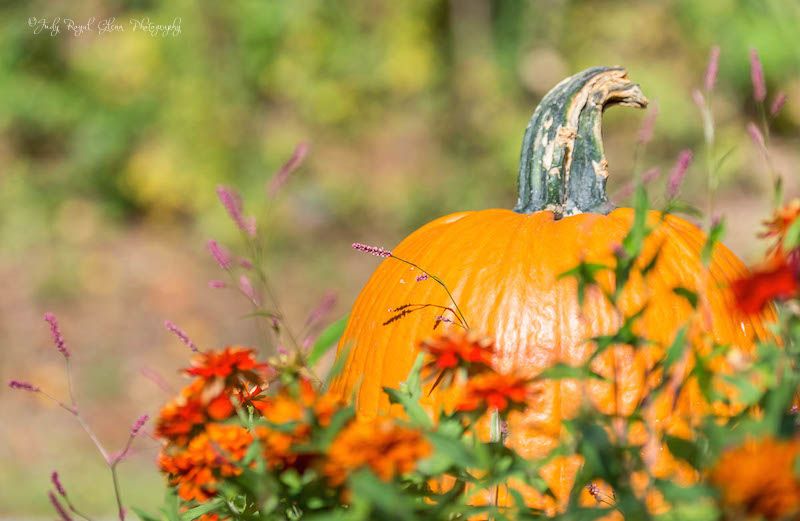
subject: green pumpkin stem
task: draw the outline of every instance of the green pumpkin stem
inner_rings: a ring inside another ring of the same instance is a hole
[[[588,69],[562,81],[544,97],[534,112],[523,138],[519,172],[519,199],[514,210],[522,214],[546,210],[552,211],[557,218],[582,213],[609,213],[614,207],[609,201],[605,190],[608,173],[608,166],[602,143],[601,124],[603,110],[608,106],[619,105],[643,108],[647,106],[647,100],[638,85],[629,81],[625,68],[613,67],[597,67]]]

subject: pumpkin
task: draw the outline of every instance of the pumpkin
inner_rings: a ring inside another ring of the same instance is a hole
[[[649,371],[665,354],[677,331],[692,318],[692,349],[705,350],[712,341],[752,353],[755,339],[768,336],[764,324],[771,316],[751,318],[734,313],[729,282],[747,274],[744,264],[723,244],[716,245],[707,268],[700,260],[706,237],[696,225],[676,216],[650,210],[647,221],[653,230],[644,242],[641,264],[659,254],[654,268],[645,275],[633,273],[615,310],[598,291],[588,291],[582,306],[578,300],[576,279],[559,277],[582,261],[614,265],[614,252],[633,225],[634,209],[613,207],[606,194],[608,167],[602,146],[600,125],[603,109],[615,105],[645,108],[647,101],[638,85],[631,82],[623,68],[596,67],[565,79],[547,94],[536,109],[524,135],[518,179],[519,197],[515,208],[459,212],[436,219],[411,234],[391,251],[443,280],[472,330],[487,333],[497,342],[497,363],[502,370],[522,370],[534,375],[558,363],[577,365],[583,363],[597,347],[586,339],[615,332],[624,319],[646,306],[634,330],[654,342],[644,347],[616,346],[596,358],[593,369],[611,381],[550,380],[543,383],[528,412],[509,425],[508,444],[528,458],[544,457],[558,442],[564,418],[572,417],[586,401],[604,413],[630,415],[656,382]],[[442,310],[430,306],[386,324],[391,309],[408,303],[453,306],[445,289],[431,280],[416,281],[419,271],[393,258],[384,258],[357,298],[338,350],[349,354],[343,370],[332,384],[332,391],[344,399],[354,399],[358,415],[365,420],[394,413],[382,387],[395,387],[405,379],[417,355],[419,342],[433,334],[432,328]],[[696,383],[682,386],[674,407],[671,399],[653,405],[657,423],[674,435],[686,435],[692,419],[709,410],[725,415],[723,405],[705,403]],[[548,467],[545,477],[557,498],[567,498],[579,462],[568,458]],[[658,463],[665,475],[675,472],[676,464],[662,447]],[[436,407],[446,403],[448,391],[437,389],[426,398],[428,406]],[[675,288],[685,288],[700,295],[700,314]],[[599,281],[606,288],[614,287],[611,273]],[[724,359],[714,369],[726,371]]]

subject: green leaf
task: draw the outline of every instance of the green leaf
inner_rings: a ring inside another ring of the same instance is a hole
[[[679,286],[672,289],[673,293],[686,299],[689,303],[693,309],[696,309],[698,304],[698,294],[695,292],[687,288]]]
[[[686,340],[688,333],[688,325],[685,325],[677,331],[674,339],[666,351],[664,363],[664,371],[667,372],[684,354],[686,346]]]
[[[161,518],[151,515],[145,512],[141,509],[136,507],[130,507],[133,512],[143,521],[162,521]]]
[[[179,510],[180,502],[178,496],[173,488],[168,488],[165,495],[164,505],[159,510],[164,514],[166,521],[182,521]]]
[[[351,345],[347,344],[341,349],[336,358],[333,365],[326,378],[324,388],[326,389],[337,375],[341,373],[345,366],[349,356]]]
[[[594,379],[605,380],[602,376],[591,370],[585,366],[571,366],[560,362],[546,369],[538,375],[537,379],[548,380],[573,379]]]
[[[338,320],[326,327],[321,333],[314,344],[308,356],[307,362],[309,366],[314,366],[340,339],[346,327],[349,317],[349,313]]]
[[[745,377],[741,375],[723,375],[722,378],[728,383],[734,386],[738,391],[738,400],[742,405],[747,406],[753,405],[759,401],[763,395],[763,391],[757,387]]]
[[[800,245],[800,219],[796,219],[789,227],[786,232],[783,245],[784,250],[789,251],[797,249]]]
[[[695,468],[701,461],[701,451],[695,442],[683,438],[667,435],[665,435],[664,439],[672,455],[687,462]]]
[[[703,247],[701,254],[701,259],[704,265],[708,265],[712,257],[715,246],[721,239],[724,233],[725,227],[723,219],[713,223],[708,235],[706,242]]]
[[[637,187],[634,197],[634,218],[631,229],[622,241],[623,248],[630,258],[637,258],[641,252],[644,241],[649,232],[646,224],[649,205],[646,191],[644,185],[640,183]]]
[[[191,521],[205,514],[213,511],[226,503],[222,498],[218,498],[193,508],[180,515],[182,521]]]
[[[396,486],[382,481],[369,471],[363,470],[352,475],[349,481],[354,495],[358,500],[367,502],[375,507],[386,516],[397,519],[413,521],[417,518],[414,511],[414,505],[411,499],[403,495]],[[377,519],[383,516],[372,516]]]

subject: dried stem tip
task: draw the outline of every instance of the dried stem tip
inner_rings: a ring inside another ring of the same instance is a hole
[[[392,252],[381,247],[368,245],[361,243],[356,242],[351,245],[355,250],[370,254],[375,256],[384,258],[392,256]]]
[[[66,498],[67,494],[66,491],[61,482],[57,471],[53,471],[51,475],[51,481],[53,485],[56,490],[61,496]]]
[[[65,341],[59,327],[58,322],[54,314],[50,312],[44,313],[44,320],[49,323],[54,343],[58,351],[66,358],[70,358],[70,353],[66,346]]]
[[[164,325],[167,330],[171,332],[176,336],[187,346],[194,352],[199,352],[199,348],[197,346],[185,332],[175,324],[169,320],[165,320]]]
[[[230,270],[232,266],[232,260],[230,255],[216,240],[209,240],[207,243],[208,249],[212,256],[221,268],[225,270]]]
[[[39,392],[40,388],[28,382],[16,380],[10,380],[8,385],[11,389],[28,391],[29,392]]]
[[[149,419],[149,415],[145,414],[140,416],[133,425],[130,433],[131,437],[136,437],[144,425]]]
[[[675,166],[671,172],[668,180],[667,193],[670,198],[674,198],[678,193],[683,180],[687,172],[693,158],[692,150],[682,150],[679,156]]]
[[[72,518],[53,492],[48,492],[48,496],[52,505],[56,511],[62,521],[72,521]]]
[[[766,98],[767,92],[763,69],[763,67],[756,49],[751,49],[750,52],[751,79],[753,86],[753,94],[755,101],[762,103]]]
[[[720,51],[720,47],[715,45],[711,48],[708,66],[706,71],[705,80],[705,88],[706,92],[711,92],[714,88],[718,74]]]
[[[256,225],[255,218],[251,217],[245,217],[243,213],[243,207],[241,197],[233,190],[227,187],[219,185],[216,190],[219,199],[229,215],[231,219],[239,229],[251,237],[255,237],[256,233]]]

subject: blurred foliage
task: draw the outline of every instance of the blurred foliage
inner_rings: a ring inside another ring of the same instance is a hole
[[[679,145],[696,141],[701,129],[687,92],[700,81],[709,46],[717,42],[723,47],[720,109],[724,118],[743,119],[751,115],[747,53],[750,46],[760,49],[771,87],[797,85],[800,8],[796,2],[731,0],[643,2],[601,1],[354,1],[348,2],[239,0],[228,2],[102,1],[68,6],[52,1],[6,3],[2,8],[0,59],[0,134],[3,163],[0,219],[4,244],[39,241],[66,206],[82,200],[101,208],[101,216],[123,222],[144,218],[171,223],[201,218],[213,203],[213,185],[227,181],[243,188],[252,204],[262,201],[262,184],[302,138],[310,140],[315,149],[296,201],[283,211],[310,226],[358,226],[352,221],[382,222],[388,230],[407,229],[448,210],[510,204],[520,136],[531,109],[542,94],[567,74],[594,64],[624,64],[662,108],[654,159],[670,159]],[[40,18],[71,17],[77,21],[112,18],[128,30],[112,34],[34,34],[27,21],[32,15]],[[129,30],[129,20],[145,17],[162,24],[181,18],[180,36],[151,36]],[[613,116],[610,133],[623,126],[630,130],[639,114]],[[781,129],[793,131],[800,117],[796,107],[783,118]]]

